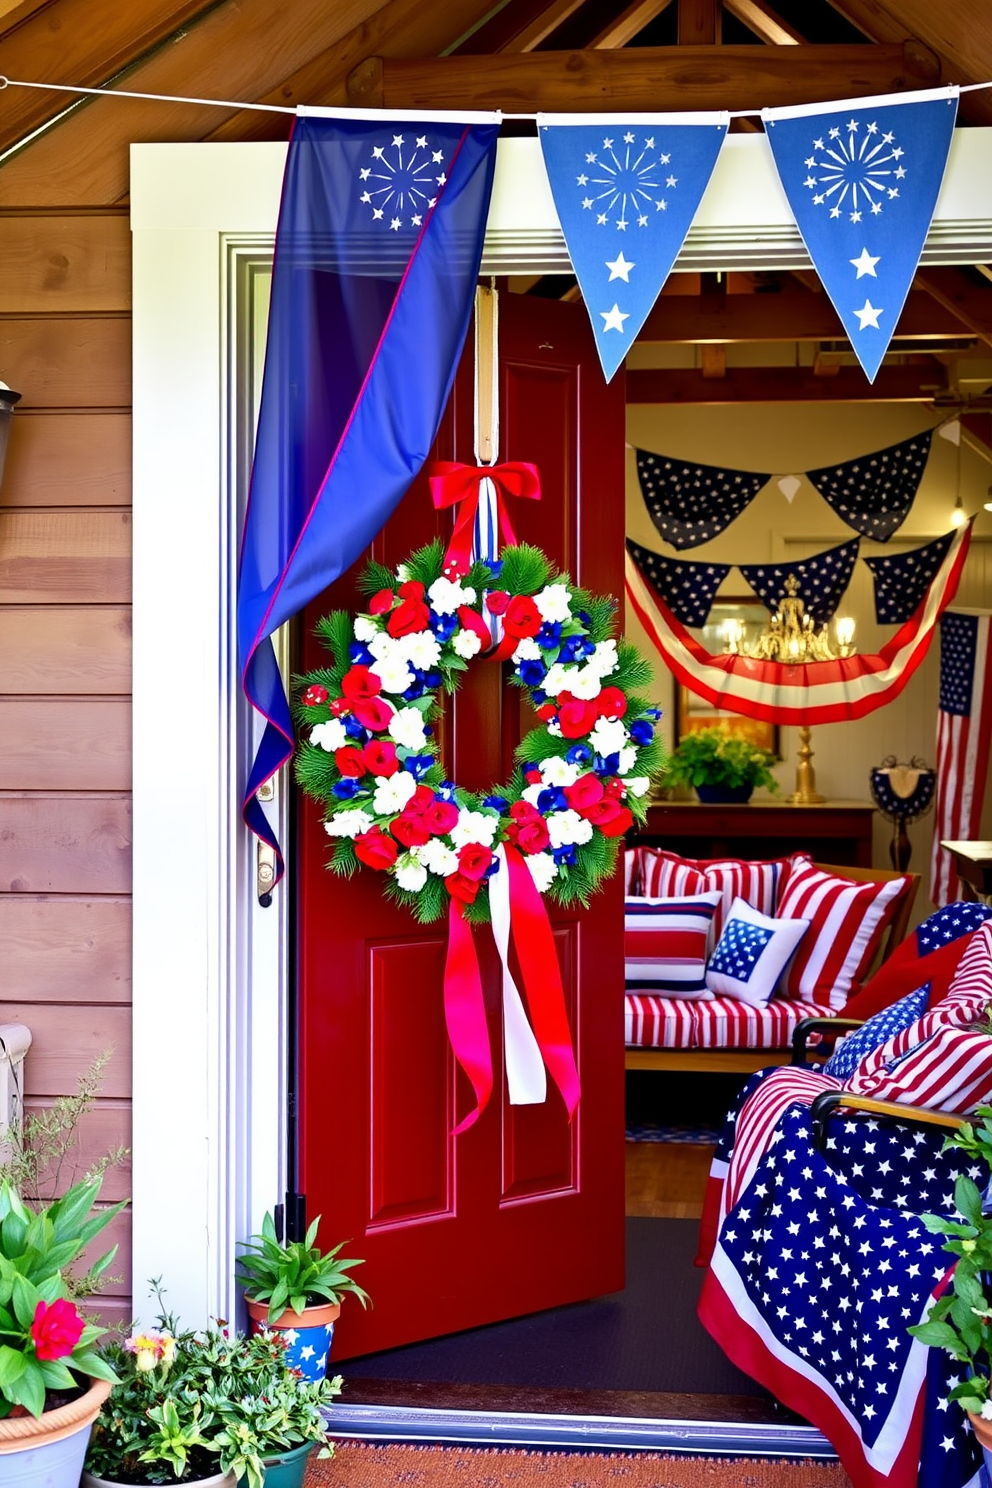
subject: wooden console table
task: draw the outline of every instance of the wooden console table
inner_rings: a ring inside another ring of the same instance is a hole
[[[992,906],[992,841],[941,841],[941,846],[952,855],[959,878],[965,887],[964,897]]]
[[[808,852],[814,860],[843,866],[872,867],[873,804],[863,801],[831,801],[818,805],[796,805],[774,800],[751,802],[744,805],[707,805],[694,800],[665,802],[649,808],[646,825],[631,839],[634,843],[664,847],[683,856],[705,859],[721,857],[772,858],[800,850]]]

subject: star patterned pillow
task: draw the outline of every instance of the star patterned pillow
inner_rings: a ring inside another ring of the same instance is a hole
[[[735,998],[758,1008],[767,1003],[780,976],[791,959],[809,925],[806,919],[778,919],[761,914],[740,898],[735,898],[707,967],[705,984],[715,995]]]
[[[882,1010],[838,1043],[833,1054],[823,1065],[822,1073],[843,1080],[848,1079],[866,1055],[918,1020],[926,1010],[931,989],[929,983],[925,983],[893,1005]]]

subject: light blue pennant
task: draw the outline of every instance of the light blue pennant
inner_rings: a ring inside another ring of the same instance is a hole
[[[845,328],[856,355],[870,382],[875,378],[894,331],[920,259],[941,186],[957,110],[958,89],[954,86],[914,93],[765,110],[761,113],[778,173],[814,267]]]
[[[656,299],[680,251],[708,183],[728,127],[727,113],[632,115],[625,118],[555,115],[538,115],[538,130],[549,181],[574,271],[587,308],[605,376],[609,382],[626,355]]]

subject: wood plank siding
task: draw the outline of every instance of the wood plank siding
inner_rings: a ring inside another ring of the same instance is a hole
[[[0,375],[24,395],[13,422],[0,514],[0,1009],[0,1021],[24,1021],[34,1038],[25,1066],[28,1108],[38,1109],[75,1090],[79,1075],[98,1055],[109,1053],[96,1108],[80,1126],[78,1151],[61,1176],[63,1187],[104,1153],[131,1141],[130,689],[131,304],[129,223],[125,208],[15,212],[3,213],[4,270],[0,278]],[[112,1284],[97,1313],[108,1322],[126,1321],[131,1312],[130,1221],[127,1212],[115,1220],[99,1251],[119,1243]],[[103,1198],[110,1201],[130,1195],[128,1164],[106,1175]]]

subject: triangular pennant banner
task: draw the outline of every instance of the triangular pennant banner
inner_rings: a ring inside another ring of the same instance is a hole
[[[681,461],[637,448],[636,453],[639,482],[646,507],[659,533],[677,549],[692,548],[710,540],[721,532],[741,513],[770,478],[769,474],[736,470]]]
[[[931,583],[949,548],[954,536],[953,531],[922,547],[908,552],[865,559],[866,565],[872,572],[874,584],[876,619],[879,624],[903,624],[911,618],[928,591]]]
[[[797,592],[817,626],[831,619],[849,583],[860,545],[860,538],[803,560],[766,565],[740,565],[740,570],[757,596],[768,609],[774,611],[783,592],[786,579],[791,575],[797,580],[799,587]]]
[[[919,262],[942,181],[956,115],[958,91],[956,86],[914,93],[765,110],[762,115],[778,174],[814,267],[841,320],[868,380],[873,382],[889,344]]]
[[[901,526],[913,503],[929,457],[933,434],[932,429],[899,443],[850,461],[808,472],[808,478],[837,514],[850,526],[865,536],[883,543]]]
[[[604,374],[609,382],[629,350],[678,256],[708,182],[729,124],[728,114],[705,113],[690,115],[635,115],[627,119],[539,114],[537,122],[548,177],[570,258],[589,314]]]
[[[684,563],[666,558],[628,539],[626,545],[642,576],[666,604],[673,615],[685,626],[698,627],[705,625],[716,593],[732,566],[727,564]]]

